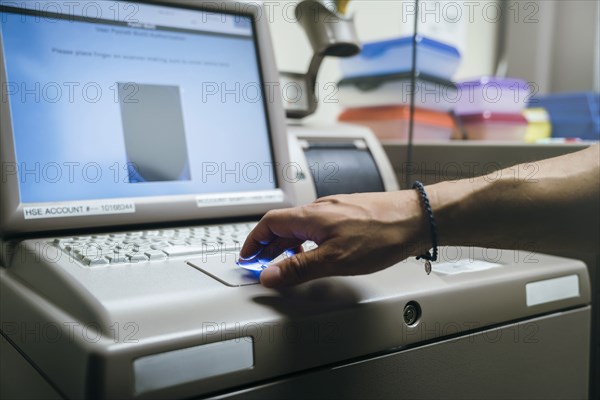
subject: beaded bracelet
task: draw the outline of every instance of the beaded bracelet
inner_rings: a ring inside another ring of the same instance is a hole
[[[424,204],[425,211],[427,215],[429,221],[433,251],[431,252],[427,252],[415,258],[418,260],[422,259],[426,260],[425,265],[425,270],[428,276],[432,271],[431,262],[437,260],[438,254],[437,228],[432,210],[426,193],[424,187],[422,183],[417,180],[413,185],[413,189],[417,190],[420,194]]]

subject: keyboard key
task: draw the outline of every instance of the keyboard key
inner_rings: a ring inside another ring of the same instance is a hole
[[[65,250],[71,250],[75,248],[82,247],[86,244],[83,242],[73,241],[69,241],[71,242],[65,242],[60,244],[63,245]]]
[[[101,251],[103,255],[111,255],[116,252],[118,252],[118,250],[114,247],[102,247]]]
[[[94,235],[90,237],[96,241],[104,241],[110,237],[107,235]]]
[[[139,262],[148,261],[148,257],[146,257],[146,255],[142,253],[131,253],[126,255],[131,263]]]
[[[135,246],[133,244],[123,245],[125,244],[120,244],[116,246],[115,247],[115,251],[119,251],[123,253],[126,253],[131,252],[134,250]]]
[[[150,251],[145,251],[144,254],[152,261],[159,260],[163,260],[167,258],[167,256],[164,252],[157,250],[148,250]]]
[[[187,256],[201,254],[206,252],[205,246],[168,246],[170,247],[165,247],[161,249],[165,254],[170,257],[177,256]]]
[[[172,246],[171,245],[171,244],[167,242],[159,242],[161,243],[156,243],[151,246],[151,249],[156,250],[160,250],[164,248]]]
[[[123,263],[127,263],[129,260],[125,255],[121,253],[116,252],[112,254],[107,256],[107,258],[110,262],[112,264]]]
[[[86,244],[85,246],[79,247],[74,251],[79,252],[85,256],[85,257],[90,258],[98,258],[102,256],[102,250],[99,246]]]
[[[82,263],[89,266],[94,266],[105,265],[109,264],[109,260],[108,259],[104,257],[92,258],[85,257],[84,259],[83,257]]]

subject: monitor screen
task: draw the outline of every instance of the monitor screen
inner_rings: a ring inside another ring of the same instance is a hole
[[[180,195],[204,195],[236,193],[271,193],[278,188],[275,169],[253,21],[249,16],[127,2],[15,2],[1,1],[1,31],[6,78],[2,94],[9,103],[21,204]]]

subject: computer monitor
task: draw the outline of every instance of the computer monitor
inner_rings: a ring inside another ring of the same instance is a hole
[[[270,209],[293,204],[290,180],[283,177],[283,166],[289,161],[281,96],[271,83],[278,82],[267,25],[258,20],[259,9],[250,3],[169,1],[159,5],[139,2],[21,2],[1,1],[0,44],[2,182],[0,231],[6,234],[56,229],[153,223],[167,221],[259,215]]]

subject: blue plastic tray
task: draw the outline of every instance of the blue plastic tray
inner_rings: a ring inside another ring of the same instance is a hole
[[[586,140],[600,140],[600,93],[590,92],[580,92],[576,93],[566,93],[547,95],[533,98],[528,105],[530,107],[543,107],[548,111],[552,125],[552,136],[566,138],[580,138]]]
[[[412,36],[363,44],[362,52],[358,55],[350,58],[342,59],[341,66],[344,78],[404,73],[412,69]],[[434,76],[442,79],[451,80],[460,65],[460,53],[455,47],[421,36],[417,36],[417,70],[422,73]]]

